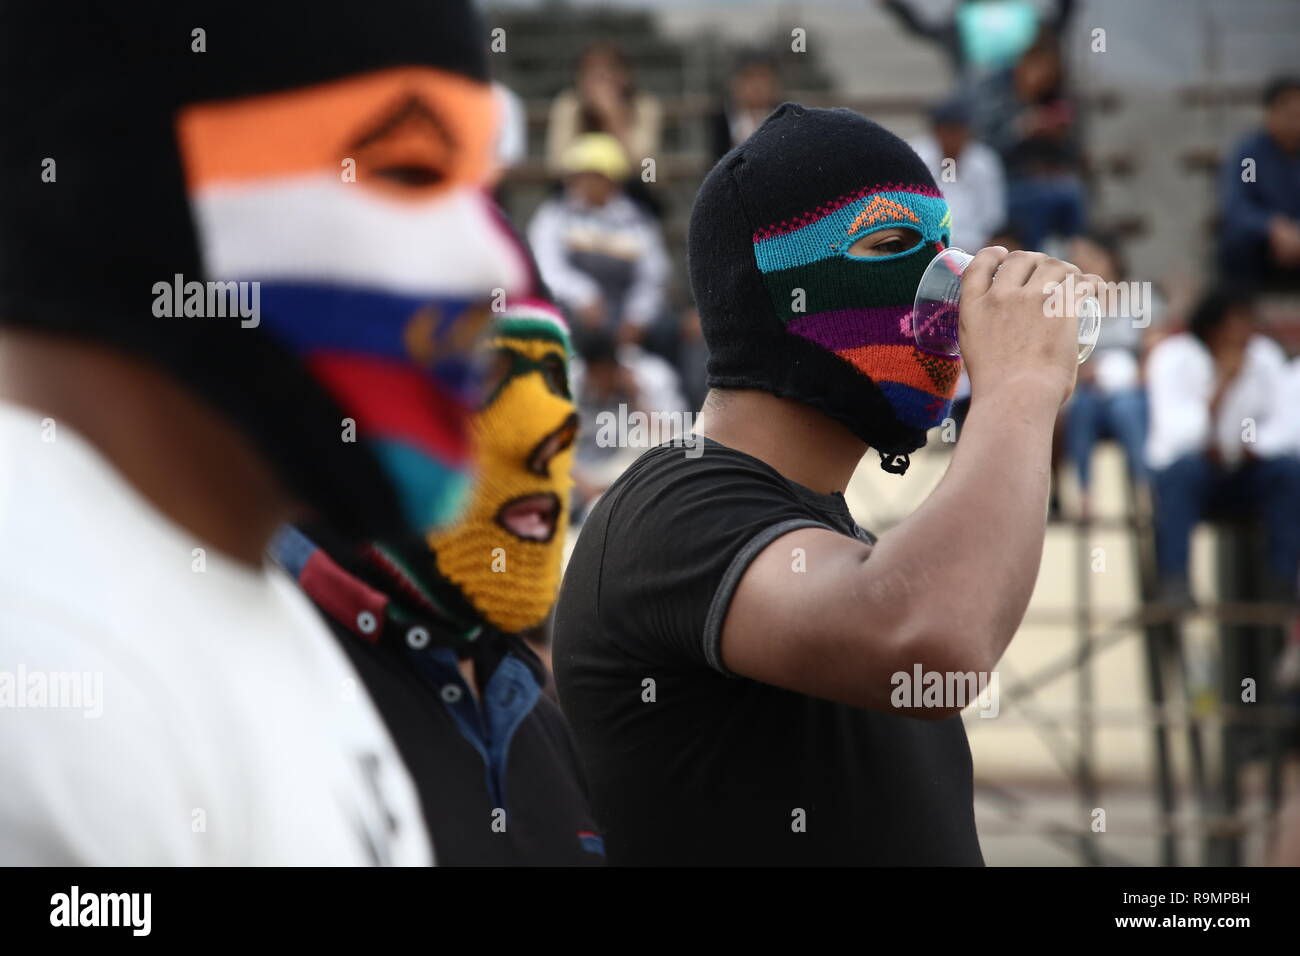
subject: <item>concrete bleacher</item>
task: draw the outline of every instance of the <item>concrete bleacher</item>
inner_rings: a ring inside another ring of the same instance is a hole
[[[657,157],[658,181],[653,187],[665,210],[665,233],[677,269],[674,294],[685,302],[682,280],[685,227],[693,194],[708,165],[705,122],[737,50],[761,48],[781,57],[788,97],[816,105],[847,105],[874,117],[907,138],[923,131],[925,106],[949,92],[952,77],[942,56],[928,44],[909,36],[877,5],[866,0],[825,0],[817,4],[784,4],[771,0],[666,0],[653,4],[543,1],[489,3],[488,25],[506,28],[507,51],[493,56],[497,76],[527,101],[530,158],[510,175],[504,193],[508,210],[524,224],[548,189],[549,177],[541,160],[549,101],[570,83],[578,54],[595,39],[613,39],[627,51],[640,86],[660,96],[665,110],[664,155]],[[1137,277],[1188,288],[1199,285],[1211,263],[1215,209],[1212,172],[1229,145],[1259,121],[1258,91],[1265,76],[1291,68],[1300,28],[1300,5],[1286,0],[1153,0],[1137,6],[1122,0],[1080,0],[1065,38],[1072,84],[1079,95],[1088,148],[1093,220],[1123,235]],[[807,30],[807,53],[791,53],[788,39],[794,26]],[[914,0],[924,12],[937,17],[951,6],[951,0]],[[1108,30],[1108,50],[1100,55],[1089,47],[1093,29]]]
[[[781,36],[769,36],[748,44],[707,30],[685,39],[662,32],[658,17],[644,9],[572,6],[549,2],[538,7],[506,8],[488,14],[489,26],[506,30],[507,51],[492,56],[496,77],[525,101],[528,137],[527,159],[509,172],[501,192],[508,212],[522,226],[552,186],[553,178],[543,158],[550,105],[554,95],[572,84],[575,65],[583,50],[597,40],[617,42],[629,59],[639,88],[657,96],[663,108],[663,150],[656,160],[656,182],[647,185],[662,207],[665,238],[674,264],[673,295],[679,306],[687,301],[684,278],[685,236],[691,201],[713,158],[708,153],[707,122],[718,101],[729,66],[742,50],[761,49],[781,59],[783,75],[800,98],[829,100],[830,81],[819,67],[819,57],[790,54]]]

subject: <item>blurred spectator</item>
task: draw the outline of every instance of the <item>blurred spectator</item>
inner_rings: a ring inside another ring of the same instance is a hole
[[[1288,446],[1295,457],[1300,458],[1300,356],[1289,364],[1284,381],[1282,406],[1285,410],[1286,432],[1289,437]]]
[[[952,244],[973,253],[987,244],[987,239],[1006,219],[1006,198],[1001,160],[990,147],[972,139],[969,108],[963,99],[953,98],[936,106],[930,113],[931,132],[911,144],[930,171],[948,203],[952,216]]]
[[[1040,251],[1050,236],[1065,240],[1081,235],[1085,224],[1084,191],[1081,177],[1082,155],[1077,136],[1076,107],[1066,95],[1062,55],[1055,34],[1043,33],[1012,67],[987,76],[976,85],[971,98],[976,136],[999,152],[1007,179],[1007,209],[1029,248]]]
[[[1300,284],[1300,77],[1285,77],[1270,82],[1264,94],[1265,117],[1263,127],[1244,138],[1231,153],[1220,174],[1220,203],[1223,222],[1219,238],[1220,264],[1228,280],[1266,282],[1290,285]]]
[[[1180,607],[1192,603],[1187,574],[1191,532],[1206,515],[1264,518],[1268,537],[1266,595],[1293,600],[1296,594],[1297,565],[1300,560],[1300,461],[1287,445],[1297,408],[1285,406],[1285,357],[1275,342],[1255,332],[1253,301],[1246,293],[1217,290],[1207,295],[1192,314],[1188,332],[1167,337],[1152,350],[1148,365],[1150,423],[1147,456],[1153,479],[1158,562],[1163,599]]]
[[[1010,222],[1003,222],[991,231],[985,242],[984,246],[1001,246],[1011,251],[1022,250],[1028,248],[1020,231]],[[967,250],[973,252],[976,250]]]
[[[1059,35],[1071,12],[1074,0],[1057,0],[1054,14],[1044,21],[1037,6],[1030,0],[958,0],[952,15],[945,20],[929,21],[917,14],[914,0],[881,0],[882,5],[895,16],[907,31],[937,44],[948,57],[959,80],[964,80],[1011,66],[1044,28]]]
[[[729,83],[729,95],[724,105],[709,118],[712,155],[714,162],[746,139],[781,102],[781,88],[778,63],[770,56],[754,53],[740,58],[732,72]]]
[[[704,340],[698,311],[693,307],[686,310],[681,326],[681,341],[678,360],[675,364],[682,381],[682,389],[689,407],[693,410],[700,410],[707,392],[707,347]]]
[[[581,136],[568,147],[561,162],[565,176],[563,193],[542,202],[529,226],[528,237],[544,278],[556,297],[575,317],[574,339],[599,329],[616,333],[622,342],[642,339],[648,326],[663,316],[669,264],[657,220],[625,195],[621,185],[629,169],[619,142],[608,134],[592,133]]]
[[[1140,381],[1139,358],[1144,330],[1152,321],[1153,303],[1144,300],[1151,283],[1127,282],[1127,271],[1116,240],[1109,235],[1097,234],[1075,241],[1069,258],[1085,273],[1096,274],[1111,285],[1113,292],[1101,298],[1105,315],[1095,353],[1080,367],[1077,385],[1066,411],[1066,440],[1069,456],[1076,469],[1080,493],[1080,518],[1090,518],[1091,458],[1094,445],[1102,438],[1113,438],[1122,446],[1130,473],[1135,481],[1145,481],[1145,446],[1147,430],[1146,396]]]
[[[585,510],[649,444],[627,442],[630,431],[609,428],[609,422],[627,421],[632,412],[652,416],[670,416],[688,411],[676,372],[665,360],[634,345],[619,345],[608,333],[597,331],[576,340],[578,356],[571,365],[571,379],[580,422],[579,437],[573,471],[575,486],[574,521],[579,522]],[[656,437],[661,441],[674,437],[657,424],[654,437],[647,429],[646,438]],[[686,419],[682,417],[683,431],[690,431]]]
[[[564,158],[569,148],[584,134],[605,133],[616,139],[631,162],[638,166],[644,158],[657,156],[660,146],[662,111],[658,98],[636,90],[625,56],[616,44],[602,42],[589,47],[579,60],[574,88],[560,93],[552,103],[547,132],[546,156],[549,167],[556,172],[563,172]]]

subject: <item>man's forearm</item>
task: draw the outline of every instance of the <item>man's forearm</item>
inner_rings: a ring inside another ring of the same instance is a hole
[[[961,669],[991,669],[1018,628],[1031,595],[1041,561],[1050,477],[1051,436],[1057,409],[1056,401],[1037,381],[1027,381],[1020,387],[1007,385],[976,397],[947,474],[922,507],[882,539],[872,559],[898,561],[904,566],[924,567],[925,595],[920,595],[912,610],[928,620],[920,628],[931,637],[932,650]]]

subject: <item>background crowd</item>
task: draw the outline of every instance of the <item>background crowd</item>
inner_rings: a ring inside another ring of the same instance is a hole
[[[953,210],[954,245],[973,251],[989,244],[1049,251],[1115,283],[1097,352],[1081,369],[1078,389],[1059,421],[1057,462],[1074,470],[1078,492],[1072,510],[1053,497],[1053,517],[1090,518],[1093,450],[1099,440],[1116,440],[1140,489],[1153,488],[1162,598],[1187,604],[1187,537],[1202,518],[1273,515],[1265,596],[1294,596],[1300,541],[1294,503],[1300,499],[1300,364],[1254,322],[1260,297],[1300,289],[1300,77],[1275,76],[1256,92],[1262,122],[1239,142],[1224,142],[1211,208],[1214,255],[1199,267],[1197,281],[1170,296],[1163,276],[1135,273],[1128,263],[1122,223],[1106,222],[1090,212],[1090,189],[1100,160],[1090,152],[1082,105],[1062,47],[1076,4],[1004,0],[967,0],[936,19],[931,5],[885,0],[880,4],[902,30],[938,46],[951,68],[951,92],[924,106],[925,131],[911,143],[930,168]],[[595,443],[595,416],[603,411],[681,412],[697,409],[705,391],[703,342],[681,276],[685,266],[669,234],[674,218],[685,213],[659,183],[667,157],[663,101],[645,89],[618,43],[596,38],[573,62],[571,79],[547,105],[542,147],[547,193],[529,214],[527,235],[545,278],[573,318],[586,438],[577,456],[578,495],[593,496],[635,455]],[[751,133],[780,101],[804,94],[789,81],[788,37],[780,33],[765,47],[732,50],[724,83],[693,118],[708,154],[700,172]],[[516,110],[502,143],[524,143],[529,133],[523,110]],[[963,381],[955,418],[963,417],[969,388]],[[508,202],[514,177],[507,172],[501,188]]]

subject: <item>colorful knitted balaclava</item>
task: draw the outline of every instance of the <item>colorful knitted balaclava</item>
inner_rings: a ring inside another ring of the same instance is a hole
[[[568,385],[567,366],[570,349],[566,326],[553,308],[535,300],[510,307],[497,321],[487,344],[492,353],[486,402],[472,422],[476,477],[471,500],[461,521],[429,539],[440,575],[454,583],[486,621],[510,634],[539,625],[548,614],[558,590],[572,481],[570,473],[578,421]]]
[[[517,633],[541,624],[552,607],[558,589],[572,483],[570,472],[578,420],[569,390],[567,369],[570,347],[567,327],[554,306],[538,298],[513,301],[495,319],[484,347],[489,356],[485,400],[471,424],[475,479],[469,504],[459,522],[427,538],[428,551],[391,542],[372,546],[369,556],[402,590],[415,608],[423,607],[463,640],[472,640],[483,621],[504,633]]]
[[[900,138],[850,110],[809,109],[788,102],[776,110],[750,138],[726,155],[705,179],[692,210],[688,249],[690,277],[709,353],[708,386],[717,388],[756,389],[803,402],[841,422],[881,454],[885,470],[905,470],[907,454],[925,444],[925,433],[948,415],[960,370],[960,360],[919,351],[912,335],[911,310],[918,282],[926,266],[949,241],[951,222],[948,208],[924,164]],[[850,254],[849,248],[864,235],[896,226],[911,230],[921,237],[914,247],[893,255],[870,258]]]
[[[194,9],[191,5],[145,1],[94,5],[74,17],[35,4],[8,8],[0,35],[0,112],[7,138],[0,173],[0,314],[5,320],[91,337],[157,360],[236,422],[293,491],[333,528],[356,539],[432,529],[449,520],[469,481],[468,419],[478,395],[470,354],[486,322],[488,298],[517,290],[527,274],[524,259],[481,189],[490,174],[495,118],[482,32],[468,0],[393,0],[305,7],[231,0]],[[235,286],[257,314],[213,317],[213,289]],[[29,77],[48,74],[48,86],[34,96]]]

